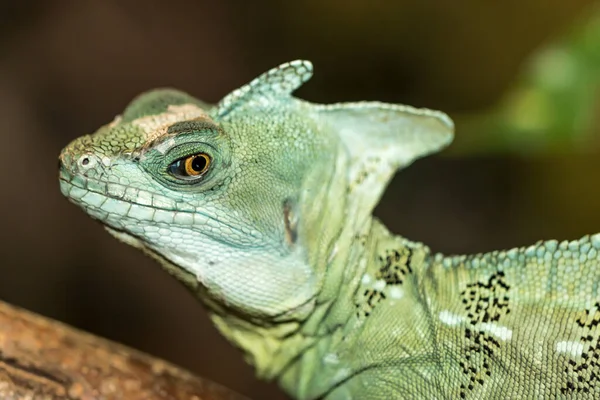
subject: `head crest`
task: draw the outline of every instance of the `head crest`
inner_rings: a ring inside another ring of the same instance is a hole
[[[291,96],[291,93],[311,78],[313,70],[312,62],[304,60],[297,60],[283,64],[264,73],[247,84],[225,96],[218,104],[216,118],[223,118],[238,106],[244,104],[248,104],[252,102],[259,102],[279,97]]]

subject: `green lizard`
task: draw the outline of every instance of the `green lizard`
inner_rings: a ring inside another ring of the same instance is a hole
[[[600,295],[598,291],[600,234],[573,241],[546,241],[524,248],[467,256],[446,256],[432,253],[428,247],[391,234],[371,213],[394,171],[451,143],[454,123],[441,112],[375,102],[316,105],[293,97],[290,93],[312,76],[312,64],[298,60],[272,69],[211,106],[177,90],[161,89],[142,94],[120,116],[94,134],[75,139],[60,155],[60,181],[62,193],[105,226],[112,235],[150,255],[203,301],[218,329],[242,351],[262,379],[276,379],[284,390],[296,399],[598,398],[600,394]]]

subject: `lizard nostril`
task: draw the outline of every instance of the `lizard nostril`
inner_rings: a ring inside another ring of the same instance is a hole
[[[97,159],[94,155],[86,154],[81,156],[77,159],[77,163],[80,168],[87,169],[94,168],[97,163]]]

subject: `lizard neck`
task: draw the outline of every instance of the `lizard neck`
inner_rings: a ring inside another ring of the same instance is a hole
[[[433,354],[434,342],[428,302],[423,292],[422,276],[429,273],[433,260],[428,247],[393,235],[376,219],[368,218],[359,229],[344,229],[335,242],[331,257],[326,262],[321,289],[316,298],[295,314],[295,318],[272,321],[250,318],[246,315],[239,315],[222,303],[211,300],[192,275],[187,280],[179,277],[207,306],[210,317],[222,334],[243,351],[247,362],[254,366],[259,377],[265,379],[277,379],[282,387],[294,398],[305,399],[319,398],[334,391],[345,391],[337,394],[341,398],[350,398],[354,385],[361,385],[362,373],[393,365],[397,373],[414,374],[413,359],[420,366],[435,362]],[[171,273],[178,274],[181,270],[155,254],[150,253]],[[406,346],[405,343],[421,343],[419,347]],[[413,369],[403,373],[401,366]]]
[[[361,373],[392,364],[410,366],[412,359],[427,363],[432,357],[433,335],[428,316],[428,305],[420,283],[432,260],[429,249],[425,246],[391,234],[377,219],[369,218],[359,231],[343,233],[337,242],[338,250],[328,266],[326,276],[314,310],[310,317],[300,325],[297,335],[310,341],[279,374],[280,383],[291,395],[302,399],[319,398],[336,390],[349,391],[335,394],[341,398],[350,398],[352,387],[361,384]],[[419,348],[404,346],[403,343],[423,343]]]

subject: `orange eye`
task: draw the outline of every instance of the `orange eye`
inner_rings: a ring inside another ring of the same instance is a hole
[[[173,176],[183,178],[189,178],[198,177],[204,174],[208,169],[212,161],[209,155],[205,153],[198,153],[172,163],[169,169]]]
[[[189,176],[197,176],[203,174],[208,168],[211,162],[210,158],[206,153],[201,153],[186,158],[184,161],[185,169],[185,173]]]

